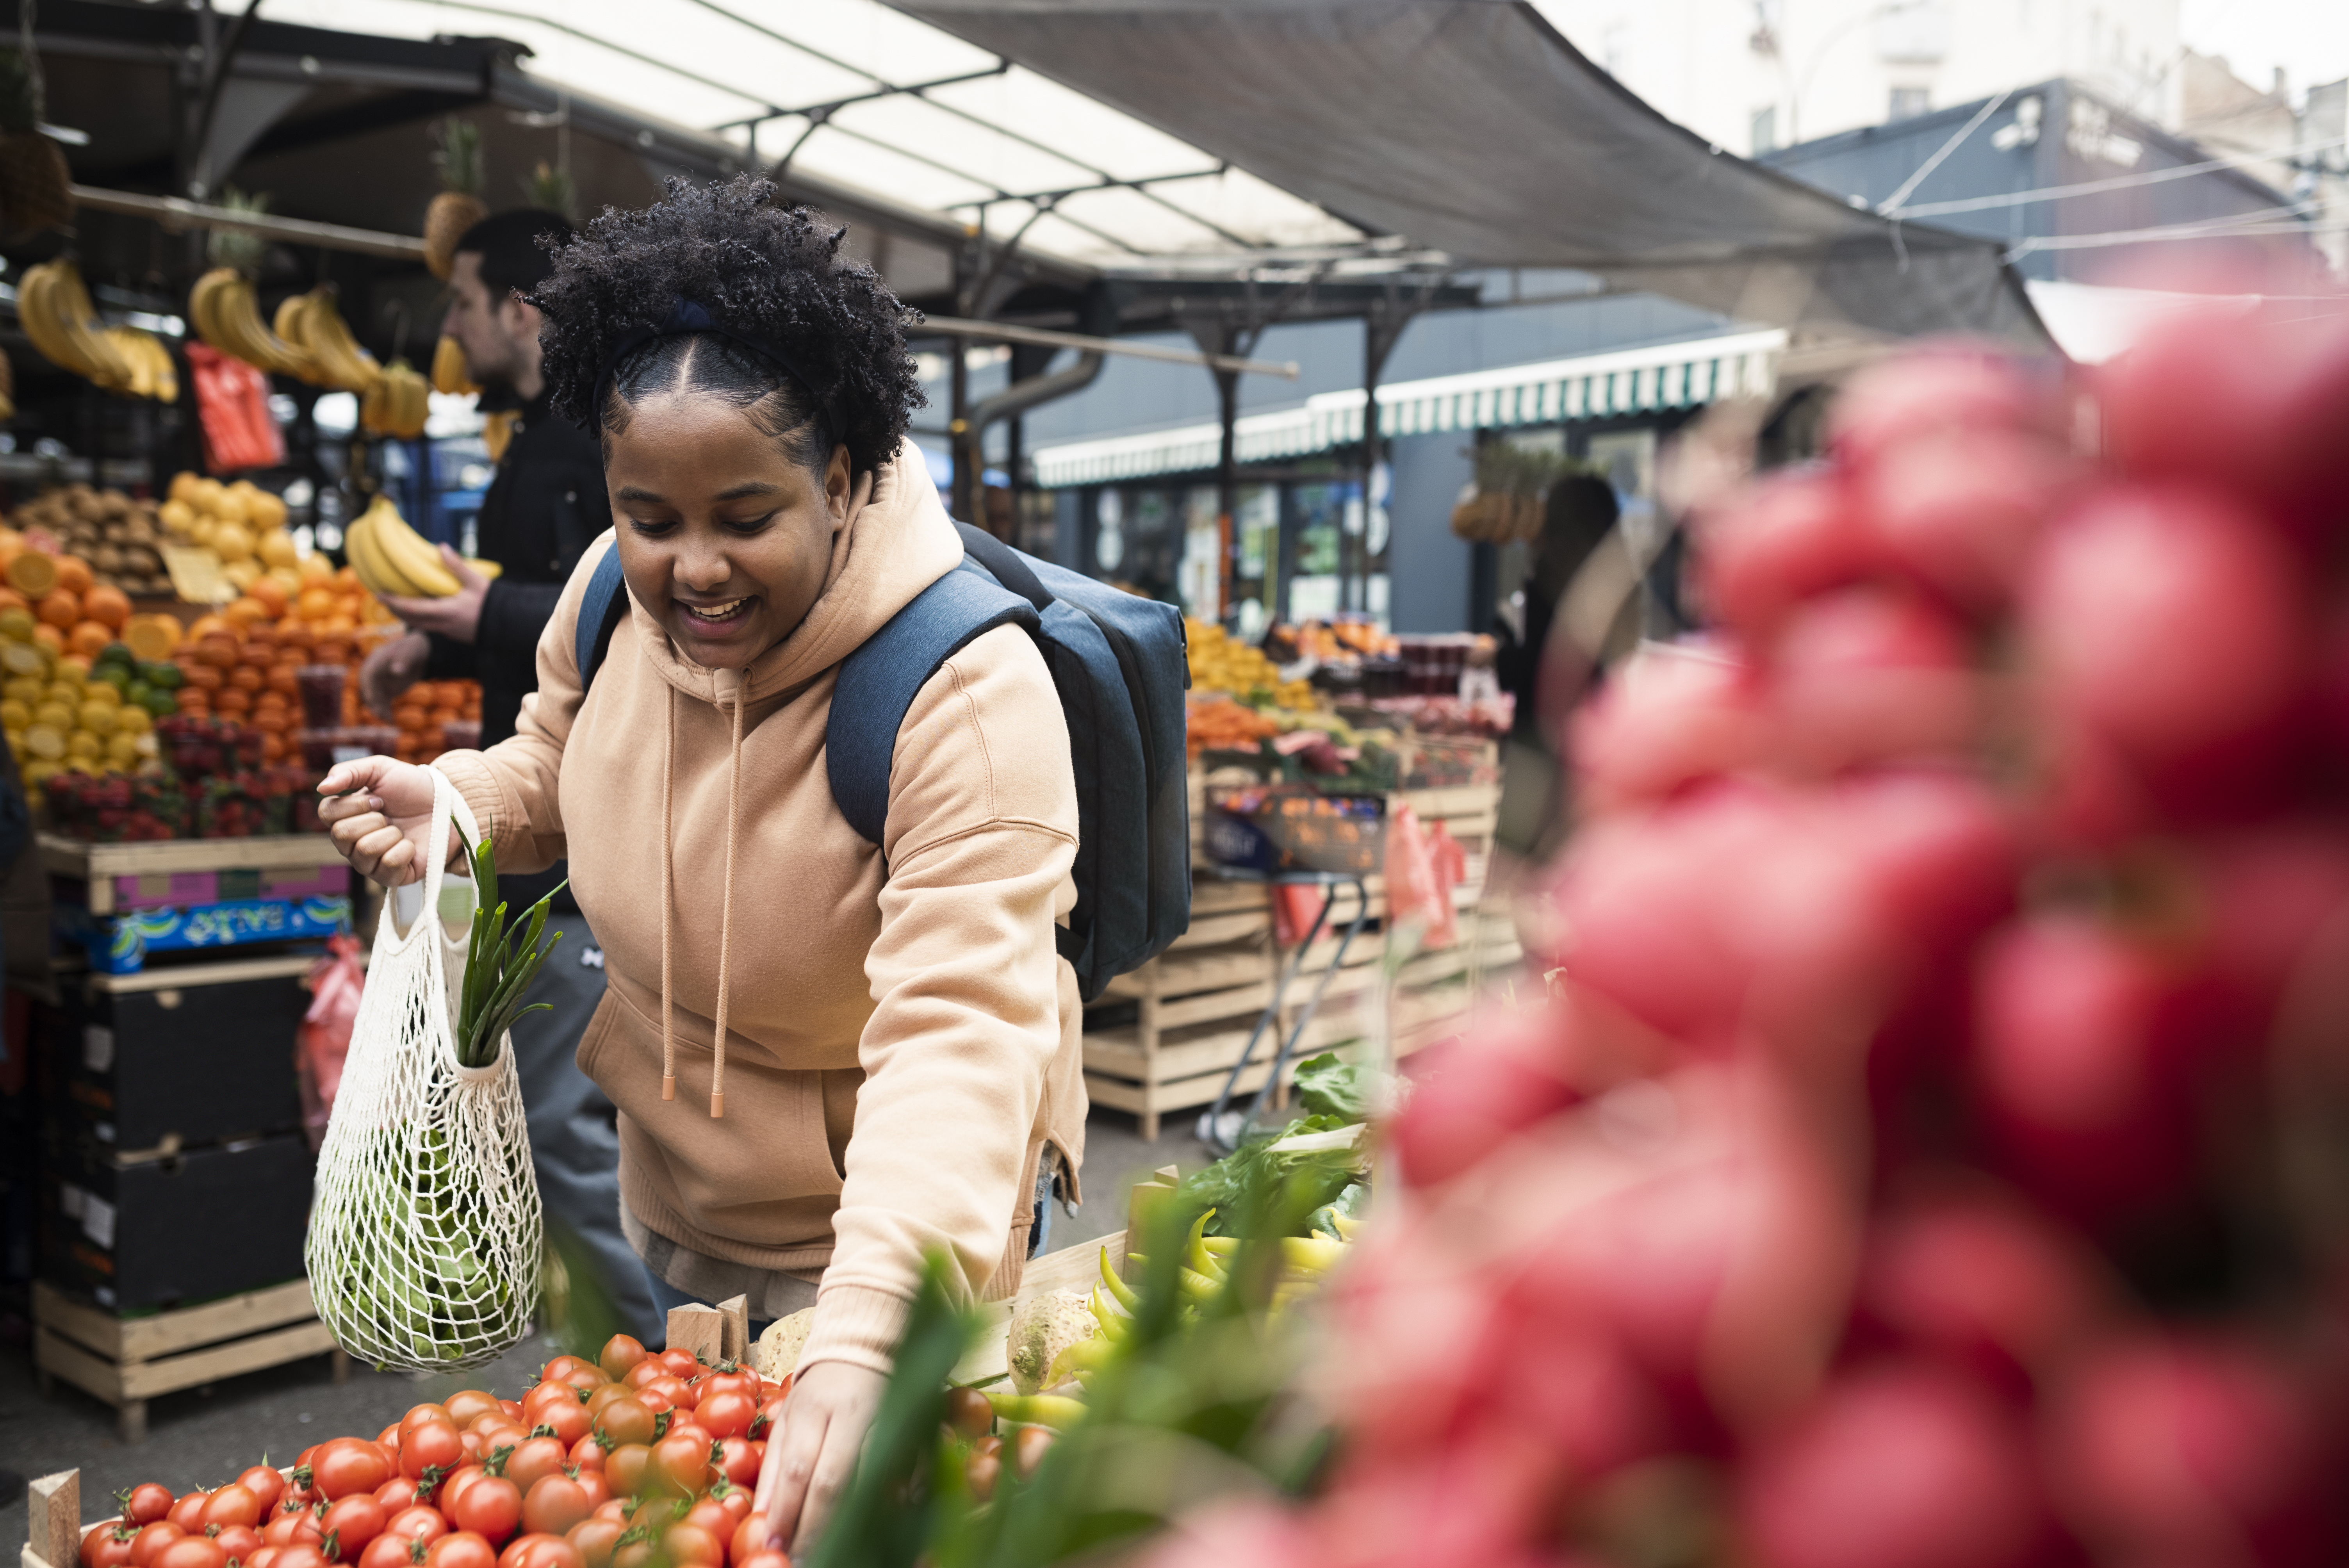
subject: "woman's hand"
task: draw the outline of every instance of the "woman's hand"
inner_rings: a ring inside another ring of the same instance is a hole
[[[753,1501],[753,1515],[768,1519],[770,1540],[788,1540],[791,1560],[801,1563],[820,1534],[854,1470],[865,1434],[880,1406],[886,1381],[885,1375],[848,1364],[830,1361],[818,1363],[795,1377],[781,1413],[780,1429],[770,1435]]]
[[[421,880],[435,791],[429,769],[376,756],[336,765],[316,787],[326,799],[318,810],[337,850],[353,868],[387,888]],[[451,849],[457,848],[457,834],[450,832]]]

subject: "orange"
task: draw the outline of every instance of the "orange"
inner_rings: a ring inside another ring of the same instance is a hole
[[[357,632],[357,624],[348,614],[337,614],[324,621],[318,628],[323,637],[347,637]],[[347,654],[345,658],[336,662],[348,662]]]
[[[72,626],[67,637],[67,645],[73,653],[95,659],[114,639],[113,629],[101,621],[84,620]]]
[[[83,611],[88,617],[119,632],[125,627],[131,614],[129,599],[119,589],[110,585],[99,584],[89,588],[84,595]]]
[[[177,622],[170,615],[146,615],[135,617],[124,631],[124,640],[137,658],[144,661],[158,662],[169,659],[180,642],[180,633]]]
[[[87,681],[92,662],[87,657],[75,653],[61,653],[57,660],[58,679],[76,678]]]
[[[201,639],[195,651],[195,657],[201,663],[224,671],[238,664],[237,645],[233,637],[226,634],[213,633]]]
[[[87,592],[95,582],[90,565],[81,558],[72,555],[61,555],[56,563],[58,585],[79,594]]]
[[[29,609],[29,603],[22,593],[11,587],[0,586],[0,611],[10,609]]]
[[[83,619],[78,597],[70,590],[60,587],[51,591],[39,601],[36,614],[41,622],[59,629],[61,633]]]
[[[280,734],[264,732],[262,741],[262,754],[265,761],[274,762],[282,760],[287,753],[286,744]]]
[[[204,636],[216,633],[233,632],[235,627],[218,614],[208,614],[199,617],[188,626],[185,636],[190,643],[201,641]]]
[[[222,614],[232,624],[240,629],[252,626],[269,615],[268,606],[248,594],[233,601],[225,607]]]
[[[30,599],[37,600],[57,586],[59,575],[56,558],[37,550],[27,550],[21,552],[7,563],[5,573],[9,585]]]
[[[263,604],[268,617],[274,621],[286,613],[288,595],[285,585],[271,577],[256,578],[246,591],[248,596]]]
[[[301,592],[296,602],[298,612],[305,620],[322,620],[333,614],[336,608],[336,596],[327,589],[316,587],[307,587]]]
[[[33,635],[35,643],[54,653],[63,652],[63,634],[55,626],[46,622],[36,626]]]
[[[182,660],[181,665],[185,679],[183,689],[207,692],[218,689],[225,684],[225,677],[218,667],[191,659]]]
[[[250,711],[252,697],[250,693],[231,687],[222,690],[216,695],[214,704],[217,711],[223,715],[241,717]]]

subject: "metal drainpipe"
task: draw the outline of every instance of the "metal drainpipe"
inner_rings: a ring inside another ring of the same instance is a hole
[[[1097,377],[1106,359],[1099,351],[1084,351],[1067,369],[1016,382],[1000,393],[970,407],[968,414],[957,421],[971,458],[970,513],[957,513],[960,519],[986,527],[978,470],[985,430],[994,423],[1022,414],[1028,409],[1082,389]],[[957,503],[962,502],[964,468],[958,449],[956,469]]]

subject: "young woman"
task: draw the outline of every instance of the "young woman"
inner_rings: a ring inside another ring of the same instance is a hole
[[[759,1496],[796,1556],[828,1513],[874,1412],[926,1252],[942,1252],[975,1297],[1016,1289],[1040,1159],[1080,1157],[1084,1112],[1076,984],[1053,935],[1071,905],[1078,818],[1066,727],[1046,665],[1024,630],[1007,625],[970,642],[924,686],[897,731],[884,843],[865,842],[833,806],[823,749],[838,665],[963,553],[918,452],[902,440],[919,394],[903,339],[904,310],[869,269],[837,258],[839,240],[747,178],[698,190],[672,181],[666,201],[594,222],[536,294],[554,408],[599,433],[616,530],[580,561],[538,648],[538,682],[511,740],[436,761],[479,818],[503,870],[536,869],[567,854],[574,889],[605,953],[609,992],[579,1046],[579,1063],[619,1108],[623,1222],[667,1302],[749,1293],[755,1318],[816,1309],[781,1429],[770,1443]],[[388,885],[418,878],[432,793],[427,769],[377,757],[338,767],[320,783],[334,836],[356,869]],[[585,693],[574,647],[583,593],[605,550],[617,551],[630,603]]]

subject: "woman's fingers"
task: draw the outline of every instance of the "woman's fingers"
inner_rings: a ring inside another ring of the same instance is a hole
[[[796,1560],[802,1551],[797,1543],[803,1509],[830,1423],[829,1411],[809,1400],[787,1400],[782,1414],[782,1431],[769,1445],[760,1481],[760,1491],[764,1494],[770,1538],[793,1541],[791,1552]]]
[[[794,1561],[803,1561],[823,1529],[854,1473],[862,1446],[863,1430],[848,1420],[834,1419],[827,1423],[824,1437],[799,1514],[798,1527],[790,1553]]]
[[[386,768],[398,766],[395,759],[380,756],[371,756],[351,761],[335,764],[316,786],[318,793],[325,795],[339,795],[364,789],[371,789],[381,779]]]
[[[358,790],[349,794],[331,797],[320,803],[318,813],[321,821],[334,822],[372,812],[382,812],[384,803],[380,797]]]

